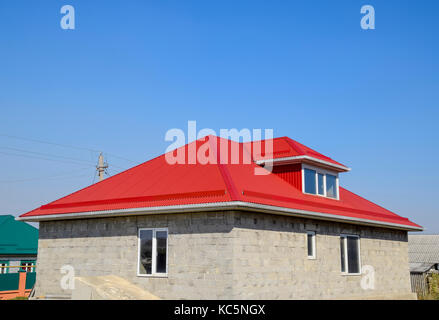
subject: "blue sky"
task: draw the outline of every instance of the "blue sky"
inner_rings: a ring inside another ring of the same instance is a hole
[[[188,120],[196,120],[199,128],[272,128],[275,136],[289,136],[351,167],[353,171],[341,175],[340,185],[424,226],[427,233],[439,233],[438,186],[439,174],[437,170],[439,135],[437,127],[439,94],[439,54],[437,13],[439,9],[438,1],[261,1],[257,0],[221,1],[106,1],[52,0],[40,1],[2,0],[0,7],[0,213],[17,215],[93,183],[97,150],[105,151],[112,174],[163,153],[170,142],[163,141],[166,131],[172,128],[186,129]],[[60,7],[67,4],[74,5],[76,12],[76,30],[60,29]],[[363,4],[373,5],[376,12],[376,30],[362,30],[360,9]],[[13,138],[11,136],[54,143],[58,145]]]

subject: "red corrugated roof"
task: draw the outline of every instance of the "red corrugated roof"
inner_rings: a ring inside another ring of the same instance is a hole
[[[419,228],[420,226],[340,187],[340,200],[337,200],[305,194],[274,174],[255,175],[255,169],[262,169],[252,161],[243,161],[243,155],[248,155],[248,145],[223,139],[213,136],[209,136],[173,151],[173,155],[184,151],[185,164],[168,164],[165,154],[60,199],[52,202],[20,216],[22,218],[85,212],[96,212],[100,211],[202,204],[241,202],[327,214],[337,217],[346,217]],[[282,151],[291,141],[302,149],[296,153],[305,152],[309,154],[314,151],[288,138],[279,138],[274,145],[274,152]],[[188,150],[194,150],[215,159],[216,163],[202,164],[197,160],[189,164]],[[233,163],[231,158],[232,150],[239,150],[240,161]],[[330,159],[318,153],[314,153],[320,158]]]
[[[269,158],[270,159],[278,159],[285,158],[302,156],[306,156],[331,163],[340,166],[347,167],[342,164],[302,144],[288,137],[280,137],[269,140],[273,145],[273,152],[256,152],[253,154],[253,158],[255,161]],[[268,140],[259,141],[262,145],[261,149],[263,151]],[[243,144],[248,148],[256,143],[254,142],[248,142]]]

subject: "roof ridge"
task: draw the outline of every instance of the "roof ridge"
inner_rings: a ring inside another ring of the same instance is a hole
[[[239,193],[235,185],[231,176],[230,172],[225,164],[221,163],[221,159],[218,150],[218,141],[221,145],[221,140],[222,138],[215,136],[216,140],[216,146],[212,145],[211,135],[204,137],[204,141],[206,141],[206,137],[209,144],[210,150],[213,150],[219,171],[226,187],[226,189],[229,194],[232,201],[239,200]],[[228,144],[233,141],[228,139],[224,139]]]
[[[294,149],[294,150],[300,154],[306,155],[307,154],[305,150],[299,146],[294,144],[298,144],[296,143],[298,142],[288,137],[284,137],[285,140],[290,147]]]

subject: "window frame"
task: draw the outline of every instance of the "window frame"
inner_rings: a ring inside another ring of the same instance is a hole
[[[137,273],[136,271],[138,277],[168,277],[168,265],[169,249],[168,251],[169,245],[169,233],[168,228],[138,228],[137,241],[138,245],[137,256]],[[140,274],[140,257],[141,243],[140,232],[143,231],[152,231],[152,257],[151,274]],[[162,231],[166,231],[166,273],[159,273],[155,272],[156,268],[157,260],[157,242],[156,233]]]
[[[11,268],[7,268],[10,266],[10,261],[8,260],[0,260],[0,264],[2,265],[4,264],[6,268],[1,268],[0,273],[1,274],[5,274],[9,273],[9,269]]]
[[[307,252],[307,258],[310,260],[315,260],[316,258],[316,232],[314,231],[306,231],[306,235],[305,233],[306,239],[305,237],[306,241],[307,249],[306,254]],[[313,255],[308,255],[308,236],[311,235],[312,235],[312,251]]]
[[[18,266],[20,271],[31,272],[35,272],[35,268],[36,260],[20,260],[20,266]],[[29,264],[30,264],[30,266],[26,265],[23,266],[22,263]],[[30,268],[30,271],[26,270],[29,268]]]
[[[325,174],[321,172],[316,171],[316,175],[317,177],[316,182],[317,180],[316,189],[316,194],[321,196],[325,196],[327,190],[326,187],[326,174]],[[319,177],[322,176],[322,184],[323,194],[321,194],[319,189],[320,185],[319,182]]]
[[[351,234],[340,234],[340,238],[344,238],[343,245],[345,255],[344,260],[344,267],[345,271],[344,272],[340,270],[340,271],[342,275],[351,276],[361,275],[362,274],[361,253],[361,239],[359,235]],[[349,273],[348,263],[348,259],[347,242],[348,237],[358,238],[357,245],[358,249],[358,258],[359,272],[357,273]],[[341,247],[340,249],[340,258],[341,256]]]
[[[329,199],[336,200],[340,200],[339,185],[339,176],[338,172],[327,170],[314,166],[306,164],[302,164],[302,191],[304,194],[322,197]],[[311,193],[304,191],[306,190],[305,185],[305,169],[312,170],[316,172],[315,177],[315,193]],[[326,175],[328,174],[336,177],[336,197],[331,197],[327,196]],[[318,182],[319,178],[319,174],[323,174],[323,194],[319,194],[319,187]]]

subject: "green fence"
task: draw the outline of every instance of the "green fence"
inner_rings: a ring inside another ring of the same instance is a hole
[[[0,274],[0,291],[18,290],[19,278],[19,273],[10,273],[6,274]]]
[[[29,272],[27,273],[26,284],[25,289],[32,289],[35,283],[36,279],[36,272]]]
[[[8,273],[6,274],[0,274],[0,291],[5,291],[18,290],[19,282],[19,273]],[[26,283],[25,288],[28,289],[32,289],[35,283],[36,277],[36,272],[28,272],[26,276]]]

